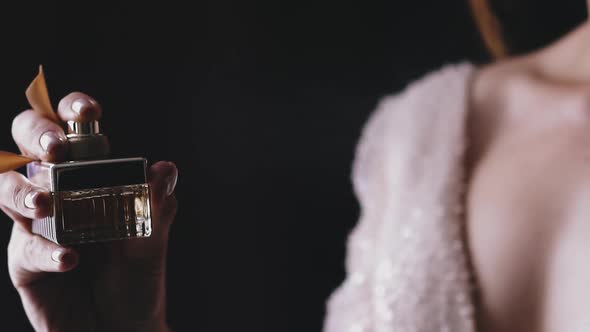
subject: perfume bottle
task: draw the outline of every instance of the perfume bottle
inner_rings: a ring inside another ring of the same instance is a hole
[[[69,143],[69,154],[66,162],[54,163],[35,161],[27,164],[27,175],[32,182],[47,189],[52,195],[52,211],[47,218],[32,220],[32,231],[58,244],[76,244],[134,238],[149,237],[152,231],[151,220],[150,189],[147,183],[146,172],[147,160],[143,158],[108,159],[110,149],[108,138],[101,133],[98,119],[86,123],[67,121],[67,136]]]

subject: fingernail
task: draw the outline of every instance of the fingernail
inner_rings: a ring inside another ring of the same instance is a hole
[[[174,191],[176,186],[178,176],[178,172],[175,166],[174,169],[173,173],[166,178],[166,182],[167,186],[166,191],[166,196],[170,196]]]
[[[53,149],[54,146],[62,144],[65,140],[65,139],[60,138],[58,134],[54,132],[50,131],[44,133],[40,136],[39,143],[44,152],[48,152]]]
[[[84,110],[88,108],[93,105],[93,102],[87,99],[81,98],[76,100],[71,104],[71,108],[75,113],[79,114]]]
[[[43,211],[50,206],[51,202],[51,196],[44,194],[45,192],[41,190],[35,189],[27,193],[24,200],[24,204],[26,208],[31,209],[38,209]]]
[[[53,251],[51,256],[52,260],[58,263],[63,263],[68,266],[72,265],[76,263],[76,258],[74,254],[70,253],[69,253],[63,249],[58,249],[54,251]]]
[[[58,249],[54,251],[53,251],[51,256],[52,260],[58,263],[64,262],[63,261],[65,255],[65,251],[62,249]]]
[[[32,191],[26,194],[24,201],[24,205],[29,209],[35,209],[37,206],[36,202],[36,198],[39,193],[38,191]]]

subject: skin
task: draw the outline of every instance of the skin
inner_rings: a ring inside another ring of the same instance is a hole
[[[8,266],[11,279],[20,296],[26,314],[35,331],[169,331],[166,321],[165,276],[168,233],[176,212],[176,202],[174,191],[178,173],[175,164],[168,162],[159,162],[149,167],[148,178],[152,190],[151,194],[154,232],[150,238],[119,241],[75,247],[62,247],[31,233],[31,218],[41,218],[49,215],[51,199],[46,190],[31,183],[18,172],[0,173],[0,208],[15,221],[8,247]],[[13,137],[23,154],[47,161],[59,161],[63,159],[68,147],[62,124],[55,123],[30,109],[18,115],[14,120],[12,129]],[[58,105],[60,121],[98,119],[102,113],[100,106],[94,99],[82,93],[75,92],[62,99]]]
[[[553,44],[533,53],[497,62],[480,69],[473,80],[471,95],[472,107],[468,121],[469,138],[472,143],[468,156],[469,182],[467,201],[467,241],[478,288],[476,293],[477,319],[480,331],[527,332],[590,331],[590,317],[588,310],[590,267],[588,263],[590,224],[590,64],[590,24],[586,22]]]

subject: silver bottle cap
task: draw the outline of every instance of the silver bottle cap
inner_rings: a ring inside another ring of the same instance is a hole
[[[100,134],[100,130],[99,121],[81,122],[71,121],[67,121],[67,138],[74,137],[96,135]]]

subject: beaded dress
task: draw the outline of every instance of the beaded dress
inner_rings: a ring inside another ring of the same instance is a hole
[[[471,64],[461,63],[446,66],[412,83],[397,95],[384,98],[365,126],[357,148],[353,169],[353,184],[361,209],[360,220],[348,238],[346,266],[347,277],[328,300],[324,332],[475,332],[475,326],[472,293],[474,283],[470,272],[463,232],[464,179],[463,162],[469,84],[474,68]]]

